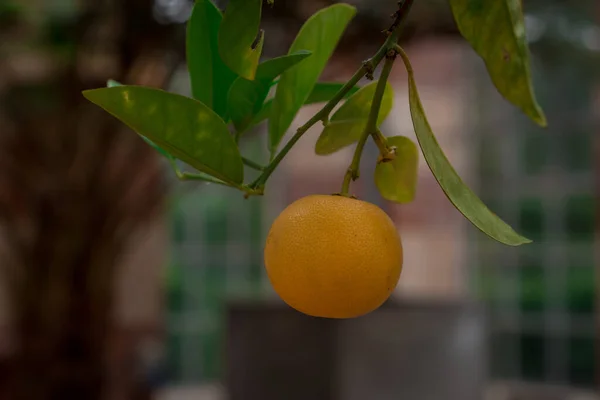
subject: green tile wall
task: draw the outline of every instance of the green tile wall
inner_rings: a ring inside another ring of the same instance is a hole
[[[474,293],[489,305],[490,331],[490,368],[493,378],[585,387],[596,387],[595,332],[596,265],[593,252],[596,201],[594,189],[593,140],[600,128],[591,117],[590,90],[593,78],[577,70],[574,64],[545,65],[538,58],[537,82],[542,85],[540,100],[548,113],[550,124],[546,129],[537,128],[518,111],[499,99],[493,88],[486,83],[487,76],[480,69],[480,86],[477,102],[482,108],[500,110],[500,114],[477,112],[482,116],[473,131],[480,145],[479,192],[487,204],[520,232],[533,240],[533,244],[515,249],[492,243],[482,235],[470,234],[477,243],[474,260]]]

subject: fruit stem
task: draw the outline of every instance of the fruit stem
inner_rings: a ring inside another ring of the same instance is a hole
[[[374,56],[364,62],[352,77],[324,107],[308,121],[296,131],[294,135],[264,169],[261,175],[247,187],[259,192],[263,192],[264,186],[271,175],[290,150],[307,131],[318,122],[328,120],[330,114],[335,107],[356,84],[365,76],[372,77],[373,72],[383,59],[389,56],[390,51],[396,54],[394,48],[398,39],[400,26],[408,14],[413,4],[414,0],[403,0],[398,2],[398,10],[393,14],[394,22],[385,32],[388,36],[385,42],[379,49]],[[375,126],[381,103],[381,99],[388,77],[384,79],[380,79],[380,83],[383,81],[382,91],[380,95],[378,109],[375,115]],[[383,137],[380,133],[379,138],[375,138],[376,144]],[[373,135],[376,135],[376,129],[372,129]],[[373,113],[373,106],[371,110]]]
[[[373,136],[375,142],[378,146],[383,158],[393,156],[391,151],[385,142],[385,138],[379,130],[377,126],[377,122],[381,107],[383,98],[388,80],[397,54],[395,49],[391,48],[386,53],[386,60],[382,70],[381,75],[378,81],[368,120],[362,135],[357,145],[351,164],[346,173],[343,181],[341,195],[348,195],[349,191],[350,182],[359,178],[360,170],[360,162],[366,142],[369,136]]]

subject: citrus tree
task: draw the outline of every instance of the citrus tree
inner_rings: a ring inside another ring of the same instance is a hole
[[[402,261],[400,240],[382,211],[353,197],[350,190],[351,183],[358,179],[363,148],[368,140],[373,140],[380,152],[373,179],[384,199],[399,203],[412,202],[415,194],[419,148],[437,181],[452,204],[474,225],[493,239],[512,247],[530,242],[493,213],[461,179],[438,144],[422,105],[409,58],[398,42],[400,30],[415,0],[399,0],[391,25],[384,30],[380,49],[362,64],[347,82],[320,82],[319,78],[356,11],[352,5],[339,3],[320,10],[305,22],[286,55],[266,60],[260,59],[266,33],[260,29],[263,0],[230,0],[223,14],[211,0],[196,0],[187,28],[187,61],[191,80],[192,98],[148,87],[123,85],[110,80],[108,87],[85,91],[84,96],[132,128],[169,161],[177,177],[182,180],[199,180],[232,187],[249,196],[260,196],[267,190],[269,178],[292,148],[310,128],[321,123],[323,127],[315,148],[316,154],[327,155],[353,144],[357,146],[340,188],[333,188],[329,196],[312,196],[292,205],[275,221],[265,248],[265,261],[268,274],[275,289],[288,304],[307,314],[326,317],[348,317],[361,315],[376,308],[387,299],[399,279]],[[486,64],[491,80],[500,93],[538,124],[544,126],[546,120],[533,92],[523,17],[520,0],[448,0],[460,32]],[[378,129],[392,110],[393,89],[387,80],[397,60],[408,71],[410,111],[418,145],[405,136],[386,136]],[[269,164],[264,165],[243,156],[238,145],[250,129],[264,121],[268,123]],[[302,125],[286,143],[281,143],[300,108],[313,103],[325,103],[319,111]],[[254,180],[244,181],[245,166],[258,171]],[[378,80],[361,87],[356,86],[364,77],[372,81],[379,67]],[[277,7],[276,0],[267,0],[267,5]]]

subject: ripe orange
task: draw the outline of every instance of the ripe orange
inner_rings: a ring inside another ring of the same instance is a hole
[[[267,239],[264,253],[266,268],[271,284],[280,297],[290,306],[301,312],[312,316],[332,318],[349,318],[363,315],[374,310],[384,303],[396,286],[401,273],[403,252],[399,235],[394,224],[384,211],[370,203],[342,196],[326,195],[312,195],[298,200],[286,208],[273,223]]]

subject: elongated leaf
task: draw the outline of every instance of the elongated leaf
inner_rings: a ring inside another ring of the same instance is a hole
[[[275,78],[291,67],[299,63],[311,54],[309,51],[301,51],[296,53],[266,61],[259,65],[256,72],[256,77],[254,81],[250,81],[244,78],[240,77],[233,83],[229,91],[228,104],[228,112],[238,132],[245,130],[251,124],[254,117],[260,110],[269,92],[271,85]]]
[[[313,53],[311,57],[304,62],[286,71],[282,76],[278,85],[269,122],[270,151],[274,153],[285,133],[292,123],[298,111],[306,101],[333,52],[346,27],[357,11],[354,7],[344,4],[336,4],[321,10],[312,16],[302,27],[290,49],[290,54],[300,50],[307,50]]]
[[[343,86],[344,85],[339,83],[325,82],[321,83],[319,82],[314,86],[313,90],[304,104],[305,105],[327,102],[332,99]],[[252,124],[256,125],[269,118],[271,113],[273,100],[271,99],[265,102],[257,115],[253,118]],[[358,91],[361,87],[355,86],[345,95],[346,99]]]
[[[243,78],[250,80],[254,80],[262,50],[264,40],[264,36],[261,31],[258,39],[259,30],[262,8],[262,0],[230,0],[226,9],[219,31],[218,38],[219,52],[222,59],[225,63],[233,71]]]
[[[157,89],[137,86],[121,86],[117,87],[91,90],[83,92],[85,97],[123,122],[139,134],[145,137],[172,155],[202,172],[209,174],[228,183],[240,184],[243,180],[243,163],[238,149],[223,120],[216,114],[201,102],[182,96]]]
[[[140,135],[141,138],[156,151],[161,155],[171,161],[176,159],[170,154],[168,152],[161,148],[149,139],[147,137]],[[107,82],[107,87],[109,88],[123,86],[120,82],[110,79]]]
[[[378,82],[374,81],[360,89],[345,102],[331,117],[331,121],[358,120],[367,120],[369,116],[375,93]],[[388,117],[393,105],[393,89],[389,82],[386,85],[378,118],[378,123],[380,124]]]
[[[209,0],[196,0],[187,28],[187,62],[190,75],[193,97],[206,105],[216,112],[223,120],[227,121],[227,96],[230,86],[237,77],[235,73],[230,70],[221,59],[218,49],[218,33],[222,18],[220,10]]]
[[[484,60],[491,78],[499,92],[509,101],[518,107],[526,114],[537,123],[542,126],[546,126],[546,119],[543,111],[536,100],[531,79],[529,55],[525,34],[524,20],[521,5],[521,0],[449,0],[458,27],[462,35],[470,42],[474,49]]]
[[[359,90],[346,101],[334,114],[329,121],[331,121],[324,129],[316,143],[315,152],[320,155],[327,155],[335,152],[359,140],[366,126],[374,96],[376,90],[377,82],[372,82]],[[385,120],[391,111],[393,104],[393,90],[389,82],[386,86],[378,119],[379,126]]]
[[[387,138],[388,145],[395,147],[396,155],[395,159],[385,162],[379,162],[376,167],[375,172],[375,183],[381,195],[388,200],[399,203],[410,203],[415,197],[417,183],[418,161],[418,152],[416,144],[408,138],[403,136],[395,136]]]
[[[330,100],[341,90],[344,84],[336,82],[318,82],[314,87],[308,98],[304,104],[312,104],[328,102]],[[351,96],[358,91],[361,87],[355,86],[346,94],[346,98]]]
[[[401,54],[409,74],[409,95],[411,116],[416,134],[425,159],[433,174],[448,198],[459,211],[471,222],[484,233],[496,240],[507,245],[515,246],[531,242],[530,240],[518,234],[495,214],[489,210],[479,198],[462,180],[456,172],[440,147],[435,137],[424,111],[417,89],[412,68],[408,59],[405,54]]]
[[[268,86],[271,87],[271,84],[274,82],[275,78],[282,74],[286,71],[299,63],[312,54],[310,51],[305,50],[301,50],[294,53],[270,59],[260,64],[257,70],[256,78],[264,81],[268,81]]]
[[[315,146],[315,153],[318,155],[328,155],[347,147],[358,141],[366,128],[367,120],[361,119],[363,120],[347,120],[330,122],[323,130]]]

